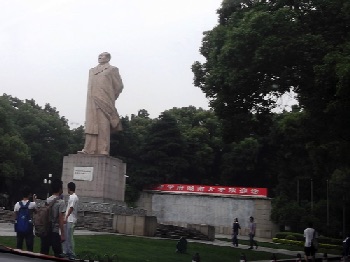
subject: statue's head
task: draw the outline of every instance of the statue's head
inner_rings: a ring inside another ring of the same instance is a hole
[[[100,64],[104,64],[109,62],[111,58],[111,57],[110,53],[106,52],[101,53],[98,57],[98,63]]]

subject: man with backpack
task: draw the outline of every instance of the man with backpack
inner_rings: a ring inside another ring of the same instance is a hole
[[[62,253],[62,244],[65,240],[64,221],[64,216],[66,209],[65,201],[61,199],[61,194],[63,193],[62,180],[56,179],[52,181],[51,187],[53,194],[49,197],[48,197],[46,201],[46,205],[50,205],[49,228],[46,235],[40,237],[41,243],[40,253],[48,255],[50,248],[51,246],[55,257],[61,257]]]
[[[21,191],[22,195],[22,200],[16,203],[14,207],[15,219],[15,229],[17,237],[17,246],[16,244],[17,249],[23,249],[23,242],[25,239],[27,250],[32,252],[34,243],[33,226],[32,214],[36,207],[36,203],[29,200],[31,196],[31,192],[29,187],[25,186]]]

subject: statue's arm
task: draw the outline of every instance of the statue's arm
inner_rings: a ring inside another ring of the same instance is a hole
[[[115,67],[112,74],[113,78],[113,86],[115,95],[115,99],[117,99],[122,91],[124,86],[120,75],[119,72],[118,68]]]

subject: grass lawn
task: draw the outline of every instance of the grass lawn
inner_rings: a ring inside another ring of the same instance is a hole
[[[192,256],[196,251],[200,254],[202,262],[233,261],[239,261],[241,253],[244,252],[248,261],[267,260],[271,259],[272,254],[260,251],[236,249],[232,247],[222,247],[209,244],[195,243],[188,243],[188,249],[186,254],[180,254],[175,252],[176,240],[144,238],[132,236],[112,235],[99,235],[95,236],[75,236],[76,252],[79,257],[83,257],[89,254],[102,257],[106,255],[110,256],[117,255],[119,259],[113,261],[126,262],[186,262],[191,261]],[[16,237],[0,237],[0,245],[11,247],[15,247]],[[39,252],[40,238],[35,238],[34,252]],[[278,259],[291,258],[290,256],[277,254]]]

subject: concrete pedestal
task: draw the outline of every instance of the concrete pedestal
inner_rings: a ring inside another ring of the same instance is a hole
[[[81,202],[117,203],[124,203],[125,187],[126,164],[119,159],[108,156],[102,155],[74,154],[69,155],[64,157],[63,162],[62,178],[64,191],[65,193],[67,189],[67,183],[72,182],[76,183],[76,192]]]

